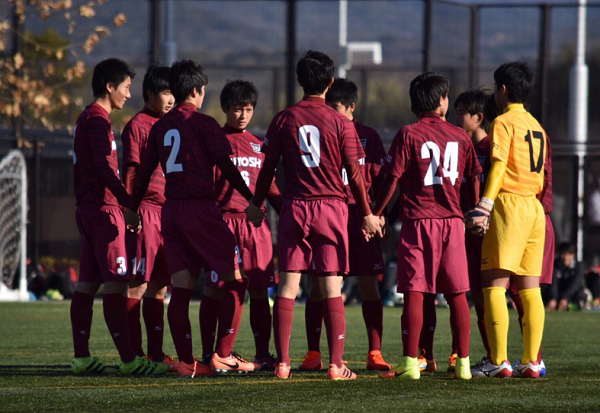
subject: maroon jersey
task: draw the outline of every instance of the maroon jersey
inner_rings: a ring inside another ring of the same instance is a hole
[[[552,185],[552,170],[551,147],[549,138],[547,138],[547,143],[546,160],[544,166],[544,171],[545,175],[544,180],[544,187],[541,193],[537,197],[542,204],[545,213],[549,214],[553,212]]]
[[[312,200],[327,198],[338,198],[346,201],[347,197],[340,171],[343,166],[354,163],[365,156],[355,129],[350,120],[325,104],[325,99],[310,97],[304,99],[292,107],[277,114],[271,123],[262,150],[268,159],[277,162],[282,156],[286,181],[283,197],[287,199]]]
[[[148,141],[149,134],[152,127],[161,116],[145,107],[141,111],[134,116],[127,124],[124,129],[121,136],[123,145],[123,165],[130,163],[141,165],[145,154]],[[164,192],[165,186],[165,178],[160,164],[154,171],[150,181],[149,186],[142,201],[141,206],[147,204],[161,206],[164,204],[165,198]]]
[[[112,130],[108,112],[98,104],[94,103],[87,107],[79,116],[75,127],[73,153],[76,205],[90,204],[94,205],[121,206],[127,207],[129,203],[129,196],[119,177],[117,150],[117,145]]]
[[[480,165],[482,169],[482,171],[479,176],[480,182],[480,195],[482,196],[484,191],[487,178],[491,167],[490,152],[490,138],[487,136],[475,146],[475,152]],[[467,177],[463,176],[462,184],[460,193],[461,197],[461,210],[465,213],[469,211],[474,203],[469,198],[469,187],[467,184]]]
[[[258,175],[263,163],[265,155],[261,151],[263,140],[259,138],[247,131],[239,131],[226,125],[222,128],[233,151],[229,158],[238,169],[250,191],[254,193]],[[248,206],[248,202],[239,192],[234,189],[221,173],[219,168],[215,166],[215,188],[217,199],[217,204],[222,212],[231,212],[233,213],[244,212]]]
[[[151,129],[147,148],[143,161],[142,168],[154,171],[160,161],[166,179],[165,192],[166,198],[174,198],[215,199],[214,180],[213,168],[217,160],[232,153],[229,143],[222,129],[213,118],[196,111],[196,107],[189,103],[182,103],[160,118]]]
[[[362,146],[365,156],[359,160],[360,169],[363,177],[366,189],[368,195],[372,185],[373,180],[377,179],[382,172],[382,168],[386,154],[381,138],[375,130],[362,124],[355,120],[353,120],[354,125]],[[347,173],[345,169],[342,169],[342,174],[348,198],[348,204],[356,204],[348,183]],[[369,202],[373,201],[369,194]]]
[[[463,217],[460,206],[460,188],[463,176],[472,177],[482,172],[470,138],[465,131],[441,119],[436,113],[426,113],[417,123],[403,127],[395,137],[386,160],[388,172],[399,179],[403,202],[401,215],[405,221],[421,219]]]

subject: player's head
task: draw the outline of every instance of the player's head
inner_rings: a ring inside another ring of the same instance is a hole
[[[576,248],[574,244],[570,242],[565,242],[560,244],[558,249],[559,251],[559,255],[565,266],[570,266],[576,255]]]
[[[153,65],[148,68],[143,80],[143,95],[144,101],[149,108],[159,114],[165,114],[173,107],[174,99],[169,87],[169,68]]]
[[[304,55],[298,62],[296,68],[297,78],[298,82],[303,89],[306,96],[313,95],[318,95],[324,93],[331,85],[333,81],[334,69],[334,62],[325,54],[317,51],[309,50]]]
[[[534,80],[534,75],[527,63],[521,62],[512,62],[501,65],[494,73],[496,105],[502,110],[511,103],[524,103],[527,99],[532,87]]]
[[[484,114],[485,106],[489,95],[483,90],[477,89],[473,89],[460,94],[455,101],[454,106],[457,115],[456,120],[456,125],[464,130],[471,135],[474,132],[479,128],[483,129],[487,132],[489,127],[489,123]]]
[[[358,87],[353,81],[342,78],[336,78],[334,82],[327,92],[325,98],[328,105],[337,111],[341,113],[350,119],[353,119],[353,113],[356,107],[356,104],[358,100]]]
[[[183,60],[172,64],[169,73],[169,86],[176,103],[181,103],[190,98],[197,107],[200,108],[204,98],[204,91],[205,87],[208,83],[208,77],[201,65],[191,60]]]
[[[411,109],[414,114],[418,116],[428,112],[437,112],[444,118],[448,108],[448,95],[450,91],[450,83],[448,79],[439,73],[433,72],[427,72],[418,76],[411,82],[409,91],[411,102]]]
[[[123,60],[115,58],[110,58],[100,62],[95,66],[92,78],[92,86],[94,98],[108,97],[112,108],[115,109],[122,109],[125,103],[131,96],[130,92],[131,80],[135,77],[135,73],[132,67]]]
[[[227,116],[226,124],[238,130],[244,130],[252,118],[254,109],[257,104],[259,93],[254,84],[245,80],[236,80],[232,81],[228,81],[221,92],[220,99],[222,110]]]
[[[484,118],[490,123],[497,117],[503,113],[498,107],[496,103],[495,94],[491,94],[487,99],[484,108]]]

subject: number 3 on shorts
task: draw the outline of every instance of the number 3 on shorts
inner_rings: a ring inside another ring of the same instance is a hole
[[[127,268],[126,261],[125,257],[117,257],[116,262],[118,267],[117,270],[117,274],[120,275],[126,275],[127,272]]]

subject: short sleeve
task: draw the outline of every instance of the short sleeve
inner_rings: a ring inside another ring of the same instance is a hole
[[[135,127],[130,121],[123,130],[121,140],[122,138],[123,150],[123,164],[134,163],[140,164],[140,138],[139,140],[140,133],[139,128]]]
[[[342,164],[343,166],[350,165],[358,161],[365,156],[363,148],[353,123],[348,119],[344,117],[342,120],[342,133],[340,149]]]
[[[411,162],[410,143],[410,137],[406,129],[402,128],[395,137],[389,152],[385,160],[386,171],[397,178],[401,178],[403,174],[408,168]]]
[[[272,121],[269,127],[265,138],[262,147],[261,151],[265,156],[265,158],[275,162],[278,162],[281,156],[281,145],[279,133],[280,129],[281,116],[277,115]]]
[[[223,130],[219,125],[214,118],[206,117],[206,118],[201,127],[201,134],[206,151],[208,156],[214,164],[215,162],[223,156],[228,156],[233,153],[231,146]]]
[[[497,119],[492,122],[490,126],[490,130],[489,134],[490,138],[490,155],[492,161],[500,161],[508,164],[508,161],[511,144],[511,137],[505,123]]]

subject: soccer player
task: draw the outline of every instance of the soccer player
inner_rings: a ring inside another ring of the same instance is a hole
[[[161,232],[161,210],[165,200],[164,192],[165,178],[160,165],[152,175],[149,187],[140,205],[139,212],[143,225],[142,231],[136,233],[128,233],[126,237],[129,261],[128,272],[132,280],[129,284],[126,301],[131,342],[137,356],[145,356],[142,346],[142,335],[140,319],[141,302],[143,297],[143,315],[147,333],[148,349],[147,355],[150,360],[169,364],[171,370],[176,371],[177,366],[172,356],[165,355],[163,351],[164,305],[164,298],[167,288],[171,283]],[[158,119],[173,107],[174,99],[169,89],[169,67],[151,66],[145,74],[142,87],[142,92],[145,104],[143,109],[134,116],[125,127],[122,134],[124,171],[123,182],[128,192],[132,192],[134,179],[143,160],[151,128]]]
[[[295,298],[299,288],[301,272],[311,270],[319,274],[320,289],[323,294],[323,309],[329,347],[330,361],[327,377],[331,379],[356,379],[356,374],[351,372],[342,362],[345,338],[345,312],[341,292],[342,275],[348,271],[348,221],[347,198],[340,170],[346,168],[354,197],[362,216],[370,216],[371,212],[358,162],[364,154],[354,127],[350,120],[325,104],[325,94],[333,83],[334,64],[328,56],[316,51],[308,51],[298,62],[296,70],[298,81],[305,93],[302,101],[276,115],[269,128],[262,150],[265,154],[265,160],[257,181],[255,195],[247,214],[250,221],[259,223],[262,215],[261,206],[273,179],[278,160],[282,157],[286,181],[278,234],[278,258],[280,278],[274,309],[274,331],[278,362],[274,376],[285,379],[290,377],[290,365],[289,346]],[[378,225],[374,232],[382,233]]]
[[[380,373],[381,378],[420,379],[420,370],[418,360],[420,335],[423,323],[423,308],[424,296],[443,292],[450,307],[452,324],[456,327],[458,355],[455,377],[461,379],[470,379],[469,352],[470,317],[466,293],[469,289],[462,214],[460,207],[460,186],[465,175],[474,199],[478,196],[480,167],[471,141],[465,131],[443,120],[448,108],[449,81],[439,73],[427,72],[416,77],[410,84],[411,109],[418,117],[417,123],[403,127],[395,137],[386,160],[388,171],[372,217],[365,219],[374,221],[380,216],[399,184],[401,188],[403,211],[401,215],[403,220],[398,251],[398,291],[404,293],[404,306],[402,318],[403,356],[399,367],[395,371]],[[364,228],[366,234],[373,234],[368,228]]]
[[[215,168],[215,188],[218,206],[222,213],[225,221],[235,236],[243,262],[239,265],[235,259],[233,265],[238,269],[241,265],[249,281],[248,290],[250,297],[250,323],[254,336],[256,352],[254,362],[263,370],[274,370],[277,363],[275,357],[269,353],[269,345],[271,334],[271,318],[268,289],[276,284],[275,278],[271,232],[266,217],[258,228],[248,224],[244,212],[248,203],[239,193],[232,188],[219,169]],[[223,129],[233,151],[230,157],[244,179],[250,190],[254,191],[259,171],[264,161],[264,155],[261,151],[263,140],[248,132],[247,127],[252,118],[258,99],[258,91],[252,83],[244,80],[235,80],[227,83],[222,90],[220,98],[222,109],[226,115],[226,123]],[[204,363],[212,358],[215,332],[217,324],[216,308],[223,292],[223,281],[208,280],[205,288],[200,310],[200,320]],[[268,194],[269,200],[278,212],[283,200],[274,180]]]
[[[547,136],[535,118],[525,110],[524,105],[533,84],[533,73],[526,63],[512,62],[501,65],[494,73],[495,87],[494,95],[497,107],[504,112],[494,120],[490,126],[491,166],[484,193],[475,209],[467,214],[467,227],[476,232],[485,234],[482,249],[482,266],[485,320],[491,352],[491,359],[473,369],[473,375],[480,377],[539,377],[540,368],[537,358],[542,338],[545,314],[539,285],[543,261],[545,234],[544,208],[536,197],[544,188],[546,151]],[[507,358],[508,312],[505,300],[506,287],[512,274],[515,280],[524,309],[523,322],[524,352],[520,362],[513,370]]]
[[[99,359],[90,355],[89,342],[93,311],[93,300],[100,286],[104,283],[103,308],[105,321],[121,358],[120,373],[127,375],[151,375],[162,374],[169,370],[168,365],[155,363],[137,356],[131,344],[124,296],[129,280],[125,236],[126,227],[124,214],[136,215],[126,210],[130,197],[120,180],[118,170],[117,147],[112,130],[109,115],[114,109],[121,109],[130,97],[130,85],[135,73],[126,62],[112,58],[98,63],[94,69],[92,80],[94,100],[78,117],[75,129],[73,158],[77,207],[76,220],[81,239],[80,266],[80,277],[71,304],[71,319],[75,356],[71,367],[74,374],[101,374],[109,371]]]
[[[378,280],[383,274],[384,261],[380,240],[365,241],[362,231],[362,217],[354,200],[351,189],[346,185],[346,191],[348,198],[348,227],[350,276],[358,276],[358,282],[362,297],[362,311],[367,330],[369,348],[367,362],[367,370],[391,370],[390,365],[382,358],[381,345],[383,329],[383,306],[379,291]],[[383,180],[382,166],[386,154],[381,139],[375,130],[360,123],[353,116],[358,98],[358,89],[355,83],[347,79],[337,78],[327,93],[325,99],[327,104],[352,121],[366,156],[358,161],[367,192],[372,188],[376,199]],[[311,287],[306,303],[305,314],[307,338],[309,349],[299,370],[321,370],[322,364],[320,349],[320,342],[323,317],[323,307],[322,296],[316,276],[312,276]],[[348,185],[347,173],[343,168],[342,173],[344,184]]]
[[[173,282],[172,294],[167,315],[179,361],[177,371],[180,376],[192,377],[215,374],[215,371],[253,371],[255,366],[232,352],[239,325],[247,283],[247,279],[233,264],[235,257],[240,260],[235,238],[224,221],[215,201],[214,176],[213,168],[216,164],[230,184],[247,200],[253,197],[239,172],[229,158],[232,151],[223,131],[214,119],[196,111],[203,103],[208,78],[200,65],[190,60],[183,60],[172,65],[169,72],[169,85],[177,106],[159,119],[151,130],[142,165],[136,176],[130,206],[131,211],[137,211],[159,161],[166,178],[165,190],[166,200],[162,210],[162,231],[169,268]],[[208,277],[224,281],[224,293],[218,305],[219,335],[217,339],[217,350],[211,361],[211,369],[195,359],[192,353],[192,343],[189,316],[189,305],[196,279],[200,274],[201,267],[207,270]],[[137,215],[130,221],[135,226]]]

